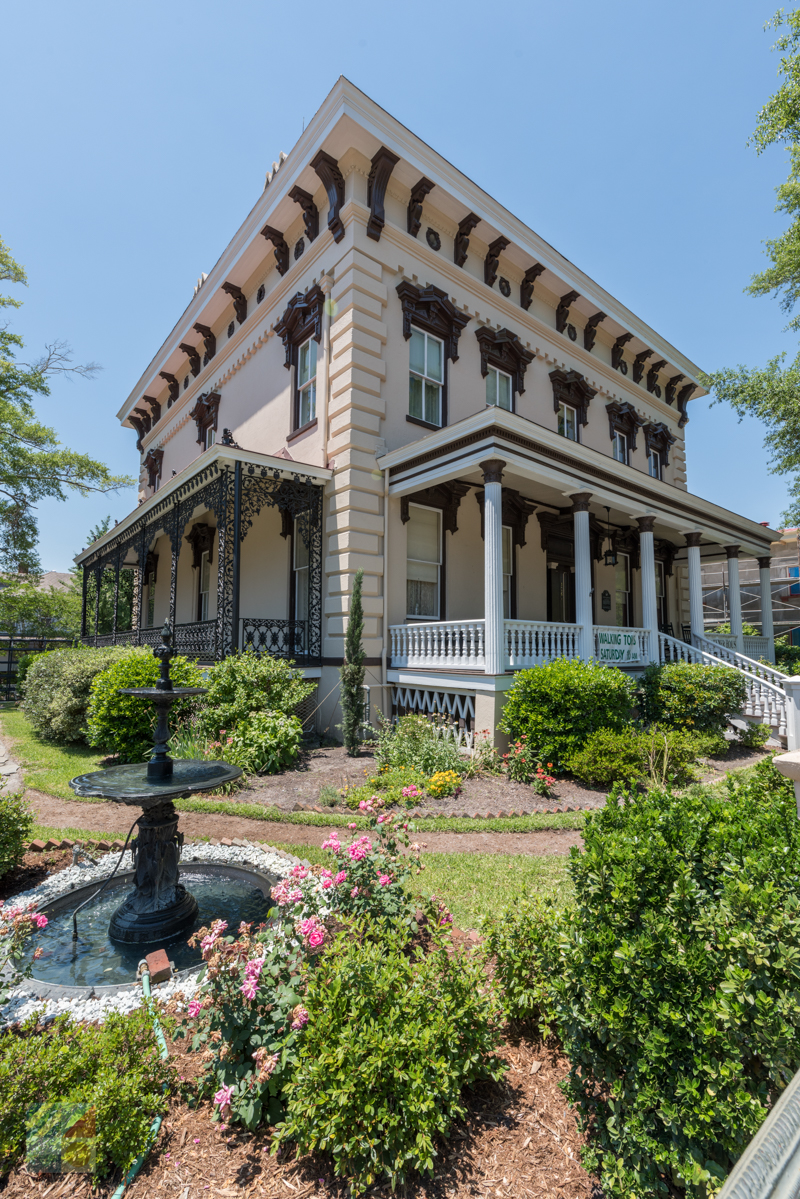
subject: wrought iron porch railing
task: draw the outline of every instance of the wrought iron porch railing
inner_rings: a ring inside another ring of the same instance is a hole
[[[216,620],[201,621],[175,625],[173,644],[177,652],[193,658],[214,659],[216,651]],[[125,645],[155,646],[161,643],[161,626],[119,631],[115,634],[86,635],[82,640],[83,644],[96,646]]]
[[[246,618],[241,619],[242,632],[241,643],[242,650],[251,649],[259,654],[265,653],[273,656],[307,660],[307,622],[303,620],[294,620],[271,618]]]

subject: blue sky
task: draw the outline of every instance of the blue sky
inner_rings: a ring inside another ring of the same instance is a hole
[[[0,232],[30,276],[23,309],[11,317],[32,355],[56,337],[69,340],[79,360],[97,360],[105,368],[93,382],[58,380],[39,413],[69,445],[100,457],[117,472],[136,473],[135,434],[119,427],[114,415],[143,368],[263,188],[264,173],[281,150],[288,151],[341,72],[706,369],[742,362],[757,366],[779,351],[797,352],[776,301],[743,295],[748,278],[764,264],[761,242],[784,227],[774,208],[774,187],[786,177],[786,153],[774,148],[760,157],[746,144],[759,109],[776,85],[775,35],[762,29],[776,2],[597,0],[433,3],[418,7],[351,0],[295,5],[168,0],[127,5],[41,0],[4,7],[0,108],[4,112]],[[787,500],[785,480],[768,473],[760,426],[700,400],[689,405],[689,489],[745,515],[776,524]],[[91,526],[106,513],[121,518],[135,503],[134,492],[41,505],[41,557],[47,569],[67,569]]]

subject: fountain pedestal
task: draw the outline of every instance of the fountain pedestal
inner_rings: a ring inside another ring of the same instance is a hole
[[[189,926],[197,915],[197,902],[179,881],[179,864],[183,843],[183,834],[178,832],[178,814],[172,802],[166,801],[146,811],[139,823],[139,832],[132,844],[134,875],[134,889],[113,915],[109,927],[109,937],[119,942],[147,944],[155,940],[170,940]]]

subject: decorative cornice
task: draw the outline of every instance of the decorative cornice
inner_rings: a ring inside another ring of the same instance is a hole
[[[480,222],[481,218],[474,213],[470,213],[459,222],[454,241],[454,263],[462,268],[467,260],[470,234]]]
[[[500,236],[489,245],[484,262],[484,281],[489,287],[493,287],[498,274],[499,258],[500,254],[508,248],[511,242],[507,238]]]
[[[421,225],[424,199],[436,185],[423,175],[412,188],[407,210],[407,232],[416,239]]]
[[[203,554],[208,553],[210,562],[212,561],[213,547],[216,527],[203,522],[196,522],[191,528],[185,538],[192,548],[193,559],[192,564],[193,568],[200,568]]]
[[[537,503],[523,496],[517,490],[504,486],[502,492],[502,524],[511,528],[513,545],[522,548],[526,543],[525,533],[529,517],[536,511]],[[484,515],[484,491],[479,488],[476,492],[476,498],[481,514],[481,537],[485,540]]]
[[[669,452],[671,447],[677,440],[663,422],[645,424],[643,428],[646,452],[649,454],[654,451],[660,454],[663,466],[669,465]]]
[[[213,392],[207,395],[200,396],[189,414],[189,418],[195,421],[197,428],[197,443],[205,449],[205,434],[208,428],[213,428],[216,433],[218,425],[218,413],[221,397],[219,393]]]
[[[589,385],[583,375],[574,370],[565,371],[561,369],[556,369],[549,374],[553,389],[554,401],[554,412],[558,412],[560,403],[562,402],[575,408],[581,425],[585,426],[588,422],[588,406],[592,398],[597,394],[596,390]]]
[[[337,244],[344,237],[345,231],[340,214],[345,198],[345,190],[344,179],[336,159],[321,149],[309,163],[322,182],[326,190],[329,205],[328,220],[328,228]]]
[[[525,348],[517,335],[508,329],[493,330],[487,327],[476,329],[476,338],[479,342],[481,358],[481,374],[485,378],[491,365],[509,374],[512,380],[512,389],[515,394],[524,394],[524,377],[527,366],[534,358],[535,354]]]
[[[385,223],[385,193],[393,169],[400,160],[398,156],[382,145],[371,160],[371,168],[367,183],[367,201],[370,208],[370,214],[366,228],[367,236],[378,242]]]
[[[144,460],[143,466],[148,476],[148,487],[155,488],[157,480],[161,478],[164,451],[160,448],[154,448],[149,450]]]
[[[564,333],[568,323],[570,306],[579,298],[579,292],[572,290],[561,296],[555,313],[556,329],[559,333]]]
[[[282,276],[288,272],[290,264],[289,261],[289,247],[282,233],[268,224],[261,229],[261,236],[273,244],[274,250],[274,256],[278,272]]]
[[[202,368],[202,362],[197,348],[188,343],[181,343],[179,349],[188,357],[191,371],[194,378],[198,377]]]
[[[629,448],[631,452],[635,451],[637,440],[637,430],[644,425],[644,421],[636,411],[633,405],[627,402],[613,402],[606,405],[609,422],[609,434],[612,441],[617,431],[623,433],[629,438]]]
[[[606,319],[606,315],[603,311],[598,311],[589,317],[584,328],[584,348],[591,353],[596,340],[597,327],[602,321]]]
[[[403,310],[403,334],[405,341],[411,338],[412,325],[416,324],[425,331],[433,334],[444,342],[446,358],[454,362],[458,360],[458,345],[460,334],[469,322],[469,315],[458,310],[444,291],[432,285],[421,289],[404,279],[396,288]]]
[[[461,500],[470,491],[470,485],[454,480],[432,486],[401,498],[401,521],[405,524],[410,520],[409,503],[416,503],[440,509],[442,513],[442,521],[444,530],[454,535],[458,530],[457,515]]]
[[[311,194],[298,186],[294,186],[289,193],[289,198],[299,205],[302,209],[305,233],[308,238],[309,242],[313,242],[319,234],[319,212]]]
[[[281,337],[285,351],[285,367],[289,370],[293,359],[293,349],[311,337],[319,343],[322,336],[322,320],[325,298],[323,291],[318,285],[314,285],[306,293],[298,292],[290,300],[283,314],[274,327],[275,333]]]
[[[240,287],[226,280],[222,285],[222,290],[232,298],[234,306],[235,315],[238,323],[243,324],[247,317],[247,299],[244,293]]]
[[[537,263],[526,270],[520,288],[520,305],[525,311],[529,310],[532,302],[535,281],[546,269],[544,265]]]

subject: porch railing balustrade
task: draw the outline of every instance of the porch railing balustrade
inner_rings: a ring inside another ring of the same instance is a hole
[[[195,658],[214,659],[216,646],[216,620],[209,620],[201,622],[189,622],[175,625],[173,643],[177,652]],[[106,634],[90,635],[82,639],[83,644],[99,647],[118,645],[156,646],[161,643],[161,627],[141,627],[141,628]]]
[[[757,658],[766,657],[769,652],[769,642],[767,638],[755,637],[744,637],[746,653],[741,655],[736,649],[736,640],[734,636],[721,635],[712,639],[694,634],[692,640],[694,645],[739,668],[769,680],[777,685],[781,685],[783,678],[788,677],[776,668],[757,660]]]
[[[485,659],[484,620],[469,621],[416,622],[390,628],[392,665],[397,667],[439,669],[484,670]]]
[[[506,669],[523,669],[546,663],[558,658],[580,658],[579,639],[582,626],[566,623],[505,620]]]
[[[258,653],[265,653],[276,657],[303,658],[307,652],[307,622],[303,620],[294,620],[266,618],[242,618],[241,623],[242,632],[241,645],[242,650],[251,649]]]

